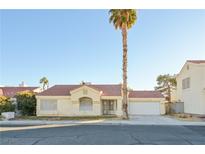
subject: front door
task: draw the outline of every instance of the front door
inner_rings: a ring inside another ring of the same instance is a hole
[[[116,107],[116,101],[114,100],[103,100],[102,102],[103,110],[103,114],[106,115],[110,115],[114,114]]]

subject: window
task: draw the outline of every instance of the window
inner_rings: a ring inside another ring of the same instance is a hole
[[[57,100],[41,100],[40,105],[40,110],[47,111],[56,111],[57,109]]]
[[[92,99],[90,98],[84,97],[80,99],[80,103],[79,110],[82,111],[92,111],[93,106]]]
[[[182,80],[182,89],[186,89],[190,88],[190,78],[186,78]]]

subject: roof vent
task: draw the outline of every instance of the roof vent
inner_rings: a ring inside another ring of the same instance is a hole
[[[85,82],[83,81],[79,84],[84,85],[91,85],[93,83],[89,82]]]

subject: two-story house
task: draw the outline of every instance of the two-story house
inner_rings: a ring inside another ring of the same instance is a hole
[[[187,60],[186,62],[179,73],[176,78],[177,80],[177,100],[180,101],[184,102],[184,111],[185,113],[198,114],[205,114],[205,60]]]

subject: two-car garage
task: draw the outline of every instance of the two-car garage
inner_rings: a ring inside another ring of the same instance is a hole
[[[165,114],[165,110],[164,97],[157,91],[131,91],[129,94],[129,98],[128,111],[130,115],[160,115]]]
[[[132,115],[159,115],[161,114],[160,109],[160,102],[139,102],[135,101],[137,102],[130,102],[129,105],[129,114]]]

